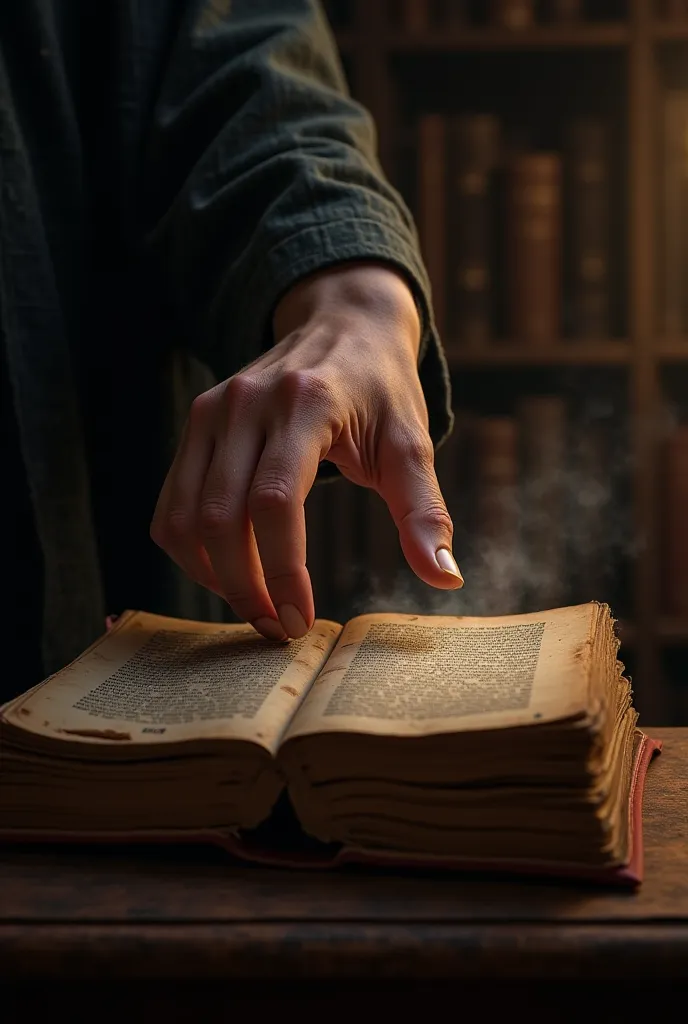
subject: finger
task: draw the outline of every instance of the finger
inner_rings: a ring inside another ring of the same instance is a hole
[[[267,590],[247,507],[248,492],[262,448],[263,440],[257,428],[239,426],[240,417],[234,415],[223,437],[216,442],[211,462],[206,475],[199,510],[202,540],[226,600],[239,617],[252,623],[256,629],[269,639],[284,639],[285,635]]]
[[[314,430],[304,425],[284,432],[274,433],[269,437],[256,470],[249,496],[249,512],[255,533],[266,583],[272,602],[276,609],[283,627],[288,636],[295,638],[305,635],[312,626],[315,616],[312,586],[306,563],[306,537],[304,503],[315,479],[321,455],[321,446]]]
[[[452,553],[453,525],[441,492],[434,467],[434,454],[430,437],[425,433],[414,436],[401,434],[383,441],[380,447],[379,492],[387,504],[398,529],[403,552],[411,568],[424,582],[441,589],[456,589],[463,586],[464,581]]]
[[[222,596],[219,581],[214,573],[200,538],[196,512],[204,480],[212,455],[212,434],[199,421],[207,416],[203,401],[197,399],[194,403],[178,449],[159,496],[150,529],[151,537],[182,570],[193,581]]]

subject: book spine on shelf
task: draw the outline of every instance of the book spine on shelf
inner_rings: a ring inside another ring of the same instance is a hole
[[[575,119],[567,129],[565,167],[568,173],[569,189],[567,208],[570,290],[571,334],[579,338],[604,338],[610,335],[610,238],[609,215],[609,173],[607,135],[605,123],[595,119]]]
[[[444,0],[442,7],[442,23],[448,27],[464,27],[470,24],[468,0]]]
[[[571,447],[571,471],[567,488],[567,523],[571,542],[568,549],[568,561],[572,586],[570,598],[575,604],[592,600],[610,600],[607,591],[610,582],[609,515],[611,492],[608,439],[602,423],[587,423],[576,431]]]
[[[448,200],[450,225],[447,258],[448,267],[447,302],[450,335],[463,347],[481,347],[493,334],[492,322],[494,263],[493,224],[494,202],[494,178],[500,155],[500,124],[495,116],[477,114],[454,117],[448,122]]]
[[[561,247],[562,243],[561,208],[561,158],[556,154],[542,152],[515,156],[510,167],[507,201],[506,250],[507,302],[510,332],[513,338],[536,347],[552,344],[559,336],[561,317]]]
[[[422,33],[427,30],[430,24],[430,0],[401,0],[401,28],[408,34]]]
[[[518,423],[521,455],[520,508],[528,606],[533,609],[557,607],[565,603],[567,594],[565,556],[565,493],[564,488],[566,449],[566,407],[563,399],[555,395],[534,395],[521,398],[518,409]]]
[[[688,90],[670,89],[664,93],[662,104],[662,162],[660,192],[660,286],[659,331],[668,336],[680,336],[688,327],[686,312],[688,299]]]
[[[534,0],[491,0],[490,13],[492,24],[499,27],[511,29],[524,29],[535,23],[535,5]]]
[[[547,0],[545,8],[545,17],[548,22],[558,24],[574,24],[580,21],[583,16],[583,0]]]
[[[475,548],[480,554],[480,565],[474,571],[478,577],[480,589],[488,596],[495,615],[517,612],[520,602],[520,568],[519,561],[520,541],[518,519],[518,428],[515,418],[507,416],[485,416],[479,418],[475,426],[477,457],[475,491]]]
[[[444,334],[446,323],[446,249],[447,245],[446,172],[446,120],[442,115],[431,113],[421,116],[418,123],[417,192],[418,226],[421,246],[432,289],[432,297],[436,323],[440,334]]]
[[[657,13],[658,17],[668,20],[681,20],[688,17],[688,0],[658,0],[657,7]]]
[[[688,506],[688,426],[683,425],[676,428],[666,445],[664,520],[664,592],[666,609],[670,614],[688,616],[688,531],[686,527],[686,510]]]

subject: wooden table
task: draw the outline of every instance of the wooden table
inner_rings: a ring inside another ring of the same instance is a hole
[[[333,874],[311,874],[236,865],[214,850],[0,849],[0,980],[4,1005],[15,1006],[16,1019],[26,1020],[30,1009],[44,1013],[49,994],[51,1015],[64,999],[70,1020],[158,1019],[204,1021],[223,1009],[244,1004],[280,1012],[288,998],[309,996],[308,1006],[331,1019],[378,1005],[388,1014],[393,1006],[417,1013],[440,996],[483,1011],[524,999],[530,1018],[555,1020],[589,1018],[591,991],[615,1013],[622,1003],[639,1013],[643,1000],[663,1000],[680,985],[688,992],[688,729],[647,730],[664,740],[664,753],[650,766],[644,803],[646,880],[638,893],[630,894],[573,885],[468,877],[456,878],[350,871]]]

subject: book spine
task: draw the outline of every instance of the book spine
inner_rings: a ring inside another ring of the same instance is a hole
[[[560,335],[561,305],[561,159],[556,153],[531,153],[515,157],[510,168],[507,201],[506,265],[508,318],[511,335],[515,338],[535,347],[551,344]]]
[[[688,17],[688,0],[658,0],[657,9],[658,17],[668,20],[675,20],[679,21]]]
[[[417,189],[418,225],[421,246],[431,285],[435,320],[439,333],[444,334],[446,323],[446,181],[446,119],[440,114],[426,114],[420,118],[418,126]]]
[[[448,183],[448,202],[450,213],[450,227],[448,247],[448,310],[450,333],[464,347],[481,347],[492,335],[491,311],[493,306],[493,283],[494,263],[493,240],[494,175],[498,163],[500,146],[500,127],[497,118],[488,115],[454,117],[449,124]]]
[[[581,20],[583,12],[583,4],[582,0],[548,0],[546,7],[546,17],[549,22],[557,24],[574,24]]]
[[[520,510],[524,551],[524,579],[527,591],[528,607],[533,610],[556,607],[565,603],[566,594],[565,543],[564,523],[565,509],[566,408],[563,399],[558,396],[525,396],[518,405],[518,421],[521,455]]]
[[[660,262],[662,279],[660,291],[659,330],[666,335],[680,336],[688,325],[684,314],[687,288],[686,232],[688,228],[688,90],[672,90],[665,91],[663,99],[662,124],[662,159],[660,233]]]
[[[518,431],[516,419],[506,416],[485,416],[476,422],[476,440],[477,456],[475,498],[475,539],[480,555],[480,566],[472,571],[477,575],[476,588],[489,596],[489,602],[494,614],[509,614],[518,610],[520,585],[518,507]]]
[[[406,33],[411,34],[422,33],[428,29],[430,23],[429,0],[401,0],[401,27]]]
[[[609,456],[607,439],[602,423],[588,423],[577,430],[571,457],[571,471],[567,488],[567,523],[571,541],[569,555],[572,585],[571,600],[575,603],[583,603],[590,600],[609,600],[607,589],[610,579],[609,527],[608,521],[611,493],[609,474]]]
[[[688,506],[688,425],[677,428],[667,442],[665,480],[666,490],[664,530],[665,543],[664,574],[665,607],[669,613],[684,616],[688,615],[688,531],[686,527],[686,510]]]
[[[609,219],[609,171],[606,126],[601,121],[579,118],[570,125],[567,133],[566,162],[569,177],[568,236],[570,250],[571,326],[573,336],[581,338],[604,338],[610,334],[610,242]]]
[[[456,27],[461,28],[465,27],[470,23],[468,7],[468,0],[444,0],[442,11],[443,16],[442,21],[448,27]]]
[[[496,26],[509,29],[524,29],[535,23],[535,7],[534,0],[491,0],[490,11],[492,23]]]

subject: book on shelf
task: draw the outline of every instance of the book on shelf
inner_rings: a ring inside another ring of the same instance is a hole
[[[686,527],[686,510],[688,506],[688,425],[679,425],[672,432],[666,443],[664,474],[663,528],[662,533],[664,550],[663,557],[664,596],[666,611],[677,616],[688,616],[688,531]]]
[[[606,124],[596,118],[576,118],[567,126],[566,133],[564,167],[568,181],[566,231],[570,317],[570,332],[575,338],[594,339],[608,338],[611,334],[610,313],[610,269],[609,164]]]
[[[545,18],[548,22],[556,24],[574,24],[580,22],[583,16],[583,0],[546,0],[545,9]]]
[[[520,575],[520,535],[518,518],[519,498],[519,459],[518,426],[515,417],[492,415],[478,417],[475,427],[476,460],[474,546],[481,553],[480,574],[482,589],[491,593],[491,606],[503,615],[518,610],[521,598]]]
[[[491,114],[465,114],[448,119],[447,174],[447,194],[449,231],[446,260],[448,281],[446,289],[447,318],[450,337],[463,347],[482,347],[493,334],[492,311],[494,304],[495,241],[494,237],[495,177],[500,157],[500,122]]]
[[[501,619],[387,614],[360,616],[344,624],[319,619],[305,638],[280,645],[266,641],[249,626],[192,622],[132,611],[70,665],[0,709],[0,838],[6,842],[210,842],[248,859],[295,866],[325,867],[348,862],[563,875],[635,886],[642,876],[641,805],[644,774],[656,744],[638,729],[630,685],[617,658],[618,643],[608,606],[592,603]],[[295,831],[270,825],[285,802]]]
[[[567,418],[565,400],[557,395],[526,395],[519,400],[517,414],[521,461],[519,510],[522,527],[522,537],[528,607],[554,607],[566,601],[565,588],[567,577],[565,542],[565,491]]]
[[[516,30],[529,27],[535,23],[535,5],[534,0],[490,0],[490,16],[492,24],[498,27]]]
[[[418,142],[417,153],[417,218],[420,243],[432,290],[432,299],[435,319],[440,335],[444,335],[446,327],[446,302],[447,196],[446,167],[447,147],[446,117],[437,113],[426,113],[419,118],[417,129]]]
[[[399,15],[400,27],[409,34],[422,33],[430,27],[431,21],[430,12],[431,0],[400,0]]]
[[[570,540],[568,555],[569,574],[571,582],[571,597],[577,602],[604,597],[610,582],[610,537],[614,535],[609,520],[612,497],[610,478],[612,464],[607,433],[602,423],[593,421],[576,427],[570,442],[570,471],[567,477],[567,508],[566,527]]]
[[[470,22],[469,16],[470,12],[470,0],[442,0],[440,7],[440,13],[441,23],[447,27],[466,27]]]
[[[659,232],[660,246],[659,329],[665,335],[677,337],[688,331],[688,89],[666,89],[661,96],[661,142],[662,160],[660,186],[660,215]]]
[[[465,27],[469,22],[469,0],[399,0],[396,9],[398,15],[397,19],[401,28],[410,35],[423,33],[430,29],[449,27]]]
[[[533,152],[514,156],[509,166],[506,209],[506,249],[505,268],[507,287],[507,309],[511,337],[527,345],[540,347],[551,344],[559,337],[561,328],[562,244],[561,158],[557,153]]]
[[[657,0],[657,16],[664,19],[680,21],[684,19],[688,18],[688,0]]]

